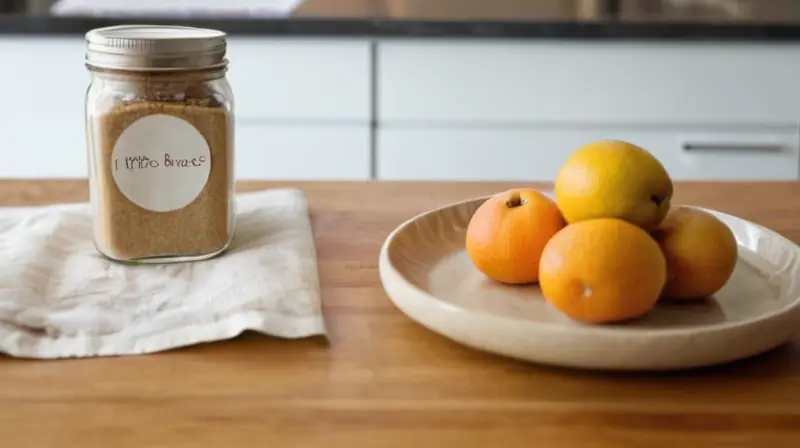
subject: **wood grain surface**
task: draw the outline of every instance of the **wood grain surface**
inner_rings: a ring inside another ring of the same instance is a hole
[[[329,339],[286,341],[248,334],[234,340],[144,356],[77,360],[37,361],[0,358],[0,447],[232,447],[255,446],[304,447],[472,447],[495,446],[576,447],[705,447],[800,447],[800,347],[790,344],[758,357],[714,368],[667,374],[613,374],[551,368],[512,361],[459,346],[415,324],[394,308],[380,286],[377,270],[378,248],[388,233],[401,222],[432,207],[509,188],[507,184],[373,183],[242,183],[241,191],[294,185],[305,189],[311,204]],[[714,208],[763,224],[800,243],[800,183],[686,183],[678,184],[676,201]],[[0,181],[0,205],[36,205],[87,200],[85,181]]]

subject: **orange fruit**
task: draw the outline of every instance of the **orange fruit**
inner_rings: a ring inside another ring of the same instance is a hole
[[[671,178],[659,160],[643,148],[627,142],[615,140],[602,140],[587,144],[574,152],[564,163],[557,174],[554,187],[556,203],[568,223],[597,218],[615,218],[622,219],[649,230],[654,230],[669,210],[673,189]]]
[[[646,231],[626,221],[614,218],[599,218],[569,225],[555,235],[547,244],[541,257],[539,282],[543,296],[555,308],[575,320],[587,323],[600,324],[628,320],[643,316],[656,304],[666,279],[666,261],[657,243]]]
[[[703,298],[714,294],[725,285],[733,273],[738,257],[738,250],[735,236],[728,226],[713,215],[700,209],[684,207],[678,207],[671,210],[654,236],[660,245],[666,258],[668,271],[667,281],[662,296],[679,299],[690,299]]]
[[[520,188],[506,191],[493,196],[480,205],[471,218],[466,231],[466,250],[474,266],[488,277],[500,282],[512,284],[534,283],[538,280],[540,255],[548,240],[567,224],[552,200],[535,189],[527,188]]]

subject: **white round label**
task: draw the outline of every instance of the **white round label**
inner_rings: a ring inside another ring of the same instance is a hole
[[[180,209],[191,203],[202,191],[209,177],[211,163],[209,147],[204,137],[189,123],[174,116],[162,114],[154,114],[139,119],[126,128],[117,140],[112,154],[111,165],[112,175],[122,194],[132,202],[145,209],[158,212],[165,212]]]

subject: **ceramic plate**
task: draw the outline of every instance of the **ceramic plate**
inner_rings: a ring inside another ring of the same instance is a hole
[[[725,222],[733,231],[739,245],[739,260],[731,279],[714,297],[701,303],[683,304],[661,302],[643,319],[623,324],[598,326],[575,322],[551,307],[541,295],[538,286],[508,286],[489,280],[474,268],[466,254],[464,245],[467,223],[485,197],[450,205],[424,213],[402,224],[389,235],[382,247],[379,264],[381,281],[388,295],[398,308],[414,320],[431,330],[470,347],[528,361],[571,367],[611,370],[670,370],[718,364],[758,354],[789,341],[800,327],[800,248],[789,240],[761,226],[721,212],[705,209]]]

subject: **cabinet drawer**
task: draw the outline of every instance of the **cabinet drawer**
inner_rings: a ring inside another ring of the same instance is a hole
[[[85,44],[82,37],[0,37],[0,52],[4,60],[0,64],[0,83],[3,95],[0,104],[0,130],[5,130],[9,119],[26,118],[40,120],[40,131],[51,126],[50,120],[61,120],[75,118],[82,123],[84,111],[85,94],[90,82],[89,75],[84,65]],[[75,144],[83,144],[81,140]]]
[[[34,118],[27,116],[8,117],[0,115],[0,133],[2,144],[0,151],[0,177],[11,178],[85,178],[88,174],[88,168],[85,144],[85,129],[82,114],[63,114],[71,118],[50,117],[44,121],[41,117]]]
[[[626,140],[644,147],[658,157],[676,180],[776,180],[797,179],[800,162],[798,155],[798,134],[790,128],[752,132],[676,130],[657,131],[622,129],[564,129],[495,130],[479,129],[448,130],[440,129],[381,129],[378,135],[377,167],[379,179],[408,180],[501,180],[552,181],[561,165],[575,149],[594,140],[609,138]]]
[[[364,180],[370,178],[370,132],[368,126],[321,126],[317,127],[295,126],[254,126],[237,124],[236,135],[236,154],[235,169],[237,179],[322,180]]]
[[[370,178],[370,134],[368,126],[325,126],[315,127],[293,126],[258,126],[236,125],[235,175],[240,179],[298,179],[361,180]],[[81,178],[87,176],[87,167],[83,118],[79,116],[77,120],[61,120],[48,123],[47,132],[43,132],[40,120],[19,119],[0,122],[0,129],[6,149],[0,152],[0,177],[13,178]]]
[[[278,120],[323,120],[368,122],[370,118],[370,56],[369,43],[365,41],[307,40],[231,37],[228,44],[228,54],[230,62],[229,80],[235,93],[237,117],[248,119],[252,118]]]
[[[312,40],[230,37],[228,45],[228,57],[231,63],[228,78],[234,90],[237,118],[282,121],[293,120],[355,122],[367,123],[371,120],[370,105],[370,56],[369,43],[365,41],[331,40]],[[0,117],[17,116],[60,119],[66,116],[82,117],[89,76],[84,65],[85,44],[82,37],[0,37],[0,52],[3,56],[0,85],[4,86]]]
[[[378,64],[379,118],[386,122],[423,121],[606,124],[750,124],[793,125],[800,116],[800,91],[797,87],[796,75],[800,46],[776,43],[763,44],[713,43],[619,42],[494,41],[488,42],[465,41],[413,42],[380,42]]]

